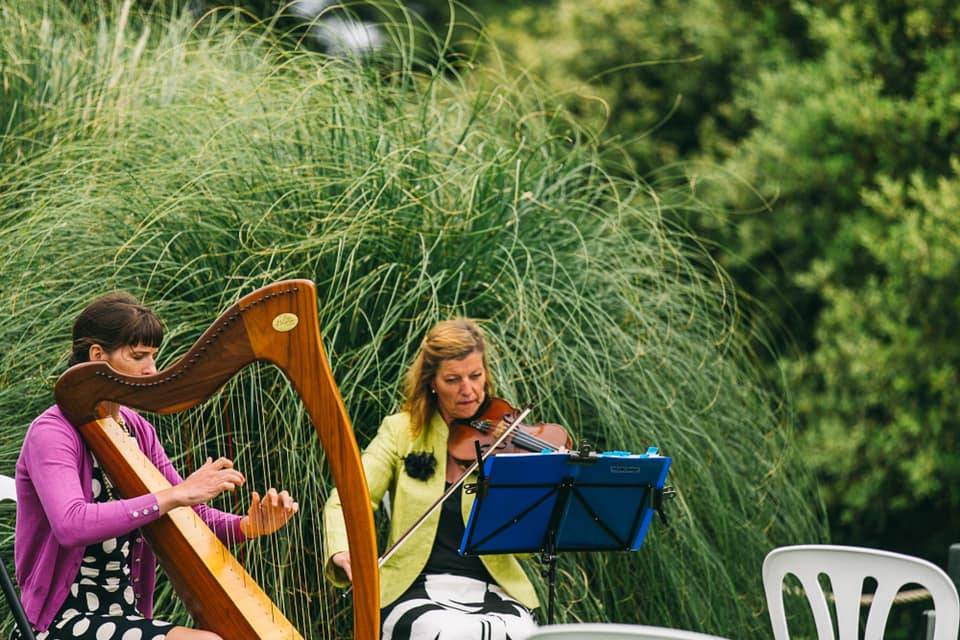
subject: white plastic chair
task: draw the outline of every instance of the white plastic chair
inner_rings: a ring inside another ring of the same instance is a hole
[[[865,548],[825,545],[802,545],[774,549],[764,560],[762,574],[767,604],[775,640],[789,640],[783,597],[783,580],[788,573],[798,578],[805,592],[813,614],[819,640],[836,640],[826,595],[820,585],[819,577],[822,573],[829,577],[837,614],[837,626],[840,640],[858,640],[860,603],[865,578],[873,578],[878,583],[866,622],[864,640],[882,640],[890,609],[897,594],[904,585],[915,583],[927,589],[933,596],[936,618],[933,640],[957,640],[960,623],[960,602],[956,588],[949,576],[934,564],[918,558],[890,552]]]
[[[16,497],[15,480],[11,477],[0,475],[0,501],[9,500],[16,502]]]
[[[562,624],[539,627],[534,634],[527,636],[527,640],[727,640],[718,636],[708,635],[687,631],[650,626],[640,625],[606,624]]]

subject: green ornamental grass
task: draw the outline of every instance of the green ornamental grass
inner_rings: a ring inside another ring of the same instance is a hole
[[[668,506],[669,527],[656,520],[640,553],[565,554],[560,562],[559,620],[634,622],[694,629],[743,639],[769,636],[759,572],[764,554],[777,545],[823,541],[826,534],[820,501],[792,438],[789,406],[762,385],[738,323],[736,292],[702,247],[675,221],[681,217],[642,180],[608,176],[599,166],[594,137],[517,70],[462,62],[433,69],[407,44],[413,22],[397,27],[388,53],[370,62],[327,57],[273,40],[268,30],[231,11],[206,15],[137,13],[129,2],[80,17],[63,3],[35,0],[0,7],[0,472],[11,475],[26,425],[52,401],[52,384],[64,368],[71,319],[93,296],[122,287],[156,308],[169,328],[162,360],[171,361],[238,297],[279,278],[308,277],[318,284],[323,339],[362,448],[385,415],[399,408],[401,376],[424,333],[435,321],[462,313],[481,320],[490,337],[500,394],[520,404],[533,403],[535,418],[560,423],[602,448],[641,451],[654,444],[674,460],[669,480],[679,494]],[[261,410],[275,431],[293,430],[300,418],[276,403]],[[165,428],[161,434],[183,471],[198,453],[182,445],[183,435]],[[309,479],[322,464],[322,453],[285,459],[294,476]],[[286,487],[304,499],[330,490],[313,480]],[[159,597],[159,614],[170,616],[175,600],[166,590]],[[11,518],[4,518],[5,557],[10,558]]]

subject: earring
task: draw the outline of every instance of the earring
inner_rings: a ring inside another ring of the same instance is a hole
[[[431,387],[430,392],[430,393],[435,395],[436,393],[436,392],[435,388]]]

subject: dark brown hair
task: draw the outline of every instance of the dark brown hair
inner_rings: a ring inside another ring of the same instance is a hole
[[[78,316],[74,322],[72,350],[68,366],[88,361],[90,347],[95,344],[100,345],[106,352],[110,353],[121,347],[141,344],[152,347],[159,347],[163,338],[163,327],[157,315],[149,308],[140,304],[136,298],[125,292],[115,292],[100,297],[91,302]]]

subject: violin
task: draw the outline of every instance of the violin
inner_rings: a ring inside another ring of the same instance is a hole
[[[458,480],[463,470],[477,460],[476,441],[480,444],[481,452],[485,453],[496,441],[520,413],[507,401],[497,397],[488,396],[476,414],[470,418],[454,420],[449,426],[447,476],[447,481],[452,483]],[[531,425],[522,423],[495,449],[494,454],[540,452],[545,450],[556,451],[562,447],[573,448],[572,440],[564,427],[555,423],[538,423]]]

